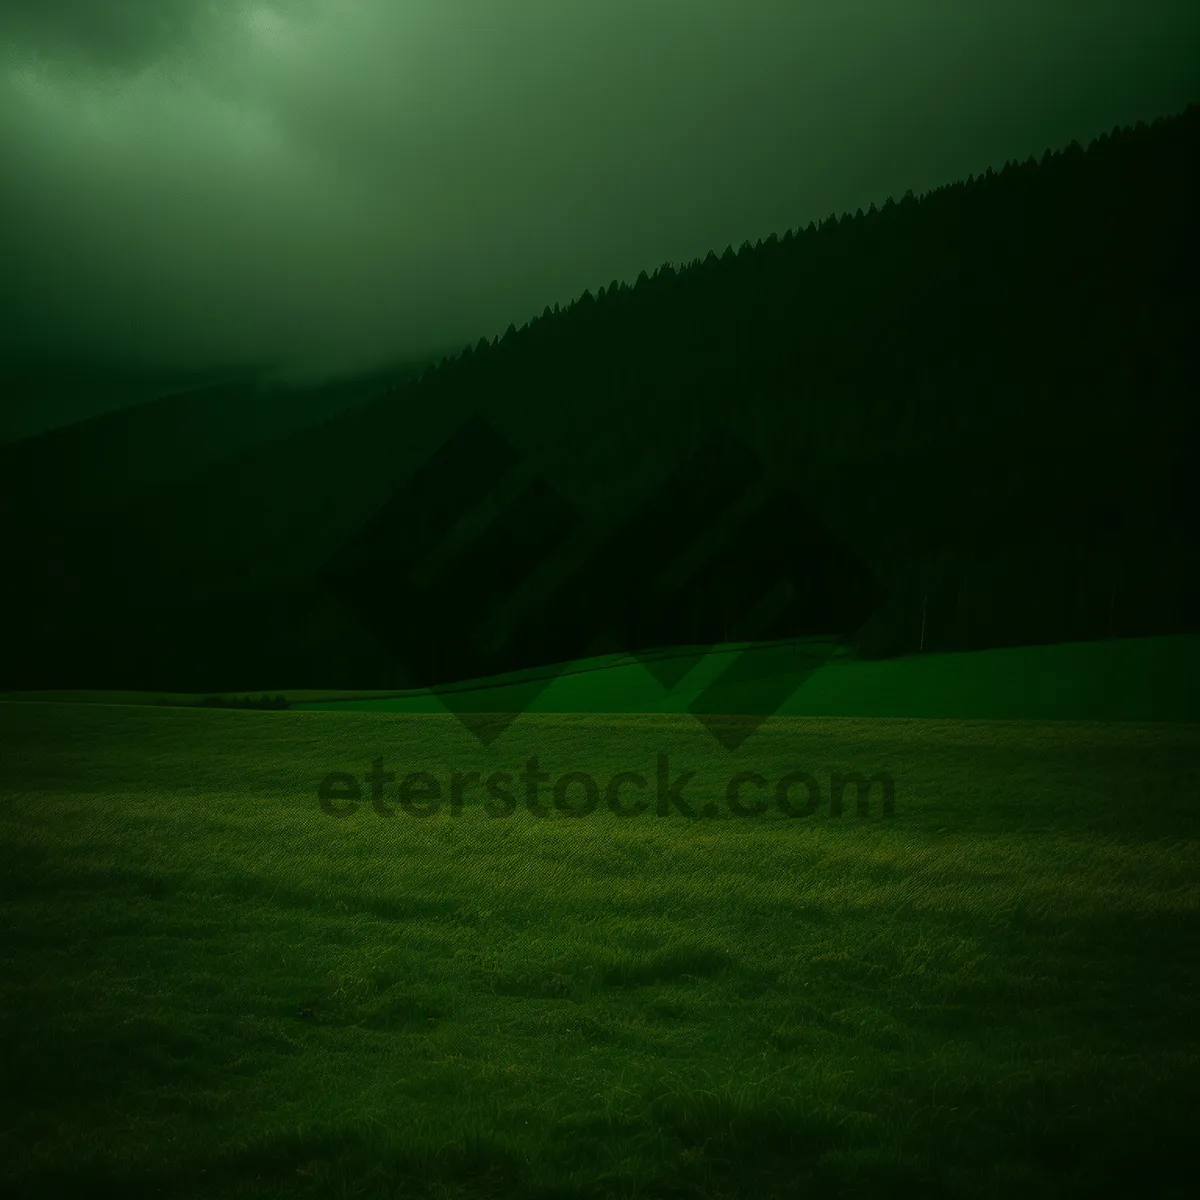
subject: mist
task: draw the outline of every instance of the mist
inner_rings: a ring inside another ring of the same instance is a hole
[[[764,236],[1002,165],[1005,159],[1181,109],[1200,92],[1200,12],[1194,4],[1164,0],[1057,5],[1035,0],[815,4],[808,0],[564,3],[560,0],[280,0],[268,5],[235,0],[6,0],[0,12],[0,349],[11,389],[0,435],[11,439],[170,390],[249,373],[288,382],[315,382],[462,348],[600,285]]]

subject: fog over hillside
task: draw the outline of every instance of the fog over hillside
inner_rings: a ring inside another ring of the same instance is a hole
[[[592,288],[823,218],[967,177],[1046,148],[1182,110],[1200,91],[1198,8],[1178,0],[1097,0],[1076,6],[1021,0],[847,2],[690,0],[686,5],[627,0],[572,5],[553,0],[277,0],[269,5],[236,0],[6,0],[0,10],[0,341],[6,394],[0,438],[12,439],[174,390],[253,375],[311,381],[417,360],[496,335]]]

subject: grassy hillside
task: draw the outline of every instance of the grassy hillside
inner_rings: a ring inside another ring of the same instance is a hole
[[[852,717],[1147,721],[1200,722],[1200,636],[1129,639],[956,654],[911,655],[884,662],[863,661],[836,646],[798,643],[674,651],[644,658],[650,667],[669,660],[679,681],[672,686],[626,655],[558,665],[553,671],[518,672],[498,679],[464,680],[441,688],[407,692],[266,688],[250,693],[251,697],[283,695],[292,710],[433,713],[452,711],[557,713],[687,713],[699,702],[707,712]],[[204,695],[179,693],[59,690],[0,693],[0,701],[188,706],[202,703]],[[545,689],[530,695],[530,681],[543,681]],[[233,702],[235,693],[223,693],[220,698]]]

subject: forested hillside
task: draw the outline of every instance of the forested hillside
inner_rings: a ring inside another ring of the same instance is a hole
[[[1199,517],[1194,490],[1200,106],[1182,114],[1012,163],[920,196],[864,198],[864,209],[623,282],[617,280],[472,347],[344,414],[161,481],[119,506],[36,506],[45,516],[26,528],[10,594],[4,686],[169,687],[184,690],[302,687],[398,687],[583,652],[603,625],[623,648],[739,636],[832,631],[874,655],[1200,630]],[[700,583],[682,583],[656,608],[653,577],[691,537],[740,503],[727,529],[742,550],[699,552]],[[751,630],[742,619],[751,599],[786,576],[788,603]],[[454,587],[413,581],[416,550],[457,563]],[[644,543],[597,558],[599,542],[623,524]],[[657,511],[651,498],[677,467],[691,476]],[[469,492],[479,504],[475,527],[455,527]],[[7,483],[5,499],[18,524],[24,499]],[[37,488],[13,460],[4,474]],[[446,444],[466,427],[475,440]]]

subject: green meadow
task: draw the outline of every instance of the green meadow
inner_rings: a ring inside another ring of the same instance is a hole
[[[442,696],[294,692],[265,680],[292,708],[267,712],[197,707],[202,698],[144,693],[9,693],[0,704],[2,1101],[0,1182],[21,1197],[205,1197],[634,1198],[1179,1196],[1190,1195],[1200,1055],[1196,997],[1200,988],[1200,715],[1195,694],[1200,638],[1176,637],[864,661],[793,644],[746,653],[738,681],[706,692],[735,657],[729,648],[701,657],[671,690],[638,662],[576,663],[507,724],[530,680],[471,681]],[[775,714],[731,750],[688,711],[701,695],[737,715],[789,678],[797,687]],[[497,715],[498,736],[479,738],[447,707]],[[532,807],[521,775],[544,775]]]

